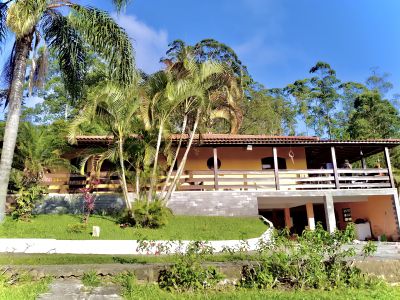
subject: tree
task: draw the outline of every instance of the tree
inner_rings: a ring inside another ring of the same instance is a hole
[[[243,124],[240,132],[246,134],[256,134],[279,135],[287,134],[288,135],[293,135],[295,122],[296,112],[290,100],[282,89],[266,89],[262,84],[253,84],[252,88],[248,90],[249,98],[244,101],[243,109],[245,117],[243,121]]]
[[[354,139],[394,138],[399,136],[400,130],[400,117],[399,113],[388,100],[383,99],[377,90],[367,91],[357,96],[354,103],[354,107],[355,111],[352,116],[349,122],[349,136]]]
[[[210,116],[207,121],[202,124],[206,131],[219,131],[223,130],[235,134],[239,132],[243,119],[243,113],[241,105],[244,98],[244,90],[252,83],[252,79],[246,68],[238,58],[235,52],[229,46],[212,39],[206,39],[197,43],[193,46],[187,45],[181,40],[175,40],[169,45],[170,47],[166,54],[168,58],[162,60],[168,65],[181,63],[185,60],[192,60],[197,63],[212,61],[222,64],[225,68],[224,76],[219,76],[218,80],[215,80],[215,84],[209,88],[210,100],[208,109]],[[226,121],[229,127],[225,126]],[[220,122],[222,120],[222,127]]]
[[[128,139],[132,138],[132,134],[136,132],[138,127],[140,126],[137,118],[139,105],[136,94],[137,90],[135,86],[125,87],[110,81],[103,81],[93,88],[88,95],[88,101],[81,113],[73,121],[70,126],[69,141],[73,143],[76,142],[76,136],[82,133],[80,127],[86,123],[96,122],[100,122],[107,131],[108,134],[113,136],[114,140],[113,146],[106,150],[105,152],[87,156],[82,165],[84,166],[89,157],[97,156],[101,157],[98,166],[98,172],[104,159],[119,163],[120,177],[124,199],[127,208],[131,211],[131,204],[128,195],[128,190],[126,178],[126,171],[125,162],[128,158],[125,151],[125,144]]]
[[[63,134],[57,129],[52,126],[35,126],[28,122],[23,122],[21,128],[17,143],[17,149],[14,156],[14,160],[13,164],[15,169],[22,171],[23,177],[23,181],[26,185],[39,183],[45,173],[58,168],[70,168],[69,161],[61,157],[63,150],[66,150],[67,146]]]
[[[27,72],[27,59],[40,46],[42,36],[48,47],[56,51],[66,88],[73,99],[79,98],[81,91],[81,84],[86,72],[86,55],[84,47],[84,43],[88,44],[92,49],[108,62],[110,75],[113,79],[122,83],[132,83],[134,74],[133,48],[127,35],[107,13],[94,8],[81,6],[73,1],[55,0],[12,0],[0,3],[0,44],[5,41],[7,30],[11,30],[15,35],[15,43],[8,62],[5,81],[9,84],[1,94],[5,97],[5,104],[8,108],[0,165],[0,222],[5,218],[5,203],[14,150],[16,144],[24,85]],[[126,5],[129,0],[112,0],[119,10]],[[43,74],[40,70],[44,64],[37,64],[32,72],[33,76]],[[66,9],[70,11],[70,15],[63,14]]]
[[[305,119],[306,124],[313,127],[315,134],[322,136],[326,134],[331,139],[338,135],[335,117],[336,110],[341,98],[339,91],[340,87],[340,80],[336,77],[336,73],[327,62],[318,62],[310,69],[310,73],[316,76],[307,79],[299,80],[287,87],[287,90],[297,99],[299,106],[299,112]]]

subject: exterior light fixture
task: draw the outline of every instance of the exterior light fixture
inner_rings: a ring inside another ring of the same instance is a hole
[[[246,150],[248,151],[252,151],[253,148],[252,145],[247,145]]]

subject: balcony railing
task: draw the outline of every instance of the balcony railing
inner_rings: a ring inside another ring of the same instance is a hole
[[[203,191],[226,190],[237,190],[241,191],[254,190],[309,190],[332,189],[355,189],[388,188],[392,187],[388,169],[378,169],[337,169],[337,177],[332,169],[285,170],[279,170],[277,174],[273,171],[268,170],[262,171],[250,171],[234,170],[224,171],[218,170],[218,172],[210,171],[186,171],[181,175],[176,191]],[[66,174],[47,174],[44,176],[43,185],[47,186],[50,193],[79,193],[81,188],[88,186],[88,175]],[[99,192],[116,192],[120,191],[120,183],[118,176],[112,175],[106,172],[102,172],[99,179],[100,183],[96,186],[95,190]],[[165,182],[165,177],[158,186],[160,190]],[[129,191],[134,191],[133,185],[128,186]]]

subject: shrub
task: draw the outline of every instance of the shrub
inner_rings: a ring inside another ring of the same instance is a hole
[[[45,188],[41,186],[34,185],[27,188],[23,187],[20,188],[17,194],[15,211],[12,212],[12,216],[14,219],[29,220],[32,215],[32,210],[34,209],[36,201],[40,200],[45,190]]]
[[[167,224],[169,218],[172,214],[171,210],[164,205],[166,204],[162,201],[157,199],[149,202],[144,199],[139,199],[135,201],[133,209],[134,220],[137,226],[149,228],[158,228],[163,226]]]
[[[223,277],[219,271],[214,266],[204,266],[205,256],[210,253],[210,249],[207,247],[203,247],[203,244],[199,242],[195,242],[188,246],[186,254],[178,255],[177,260],[169,269],[165,269],[159,272],[158,283],[160,287],[169,291],[175,290],[178,291],[189,291],[200,290],[214,287]]]
[[[68,224],[66,229],[68,233],[80,233],[84,232],[87,228],[87,226],[86,224],[78,223],[76,224]]]
[[[342,247],[354,240],[354,226],[347,226],[346,230],[342,231],[336,231],[332,234],[324,230],[319,223],[314,231],[304,231],[297,241],[291,241],[286,231],[275,233],[273,246],[261,249],[257,258],[257,263],[246,266],[242,269],[242,277],[240,282],[240,286],[248,288],[270,288],[281,287],[299,289],[307,288],[328,289],[343,287],[350,287],[359,288],[367,285],[372,282],[346,259],[355,255],[355,250],[351,247],[346,249]],[[364,253],[370,254],[374,251],[370,246]]]

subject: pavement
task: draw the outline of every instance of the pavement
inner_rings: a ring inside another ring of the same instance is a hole
[[[119,286],[115,285],[108,285],[97,287],[85,287],[79,279],[73,278],[61,278],[53,281],[50,285],[49,292],[39,295],[38,300],[116,300],[123,299],[120,295],[121,291]]]

